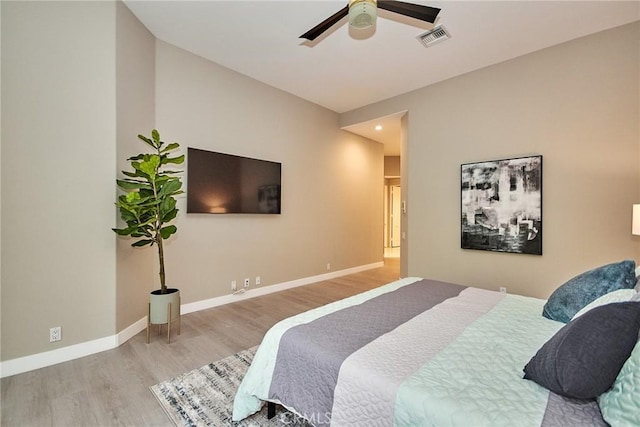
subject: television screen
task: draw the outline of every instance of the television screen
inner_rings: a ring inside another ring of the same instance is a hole
[[[255,159],[198,149],[189,147],[187,162],[187,213],[205,213],[224,214],[239,213],[262,214],[281,214],[281,163]]]

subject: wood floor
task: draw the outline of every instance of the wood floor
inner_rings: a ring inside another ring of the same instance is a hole
[[[147,345],[145,332],[140,333],[118,348],[90,356],[30,372],[2,379],[1,388],[0,424],[4,427],[13,426],[168,426],[172,425],[149,390],[150,386],[240,351],[259,344],[265,332],[279,320],[321,305],[350,296],[395,280],[399,277],[399,258],[386,258],[384,267],[292,289],[182,316],[182,332],[167,346],[165,337],[153,333],[151,343]]]

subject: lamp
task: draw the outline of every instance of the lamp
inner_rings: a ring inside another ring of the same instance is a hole
[[[640,204],[634,204],[633,206],[632,223],[632,234],[636,235],[640,235]]]
[[[374,25],[376,20],[377,0],[349,0],[349,24],[353,27],[359,29],[365,29]]]

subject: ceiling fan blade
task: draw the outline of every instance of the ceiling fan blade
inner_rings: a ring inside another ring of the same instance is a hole
[[[313,28],[302,35],[298,38],[304,38],[312,42],[315,39],[347,15],[349,10],[348,6],[345,7]]]
[[[431,23],[434,23],[441,9],[432,7],[408,3],[400,1],[382,0],[377,0],[377,6],[382,9],[399,14],[407,16]]]

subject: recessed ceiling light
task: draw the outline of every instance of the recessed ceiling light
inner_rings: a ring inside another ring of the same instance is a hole
[[[376,131],[381,131],[383,129],[381,125],[376,125],[375,128]]]

